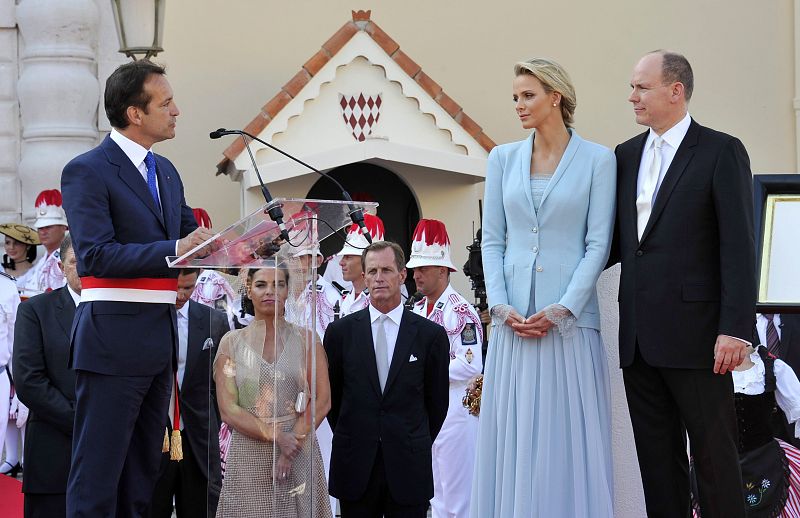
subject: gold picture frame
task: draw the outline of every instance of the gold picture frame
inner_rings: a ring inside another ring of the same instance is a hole
[[[758,304],[800,304],[800,274],[797,269],[800,261],[800,194],[767,194],[764,207],[763,237],[759,253],[760,261]]]
[[[800,222],[797,215],[790,214],[800,205],[796,200],[800,195],[800,174],[757,174],[753,176],[754,229],[755,233],[757,298],[756,311],[762,313],[791,313],[800,314],[800,291],[797,287],[800,282],[800,274],[797,267],[800,250]]]

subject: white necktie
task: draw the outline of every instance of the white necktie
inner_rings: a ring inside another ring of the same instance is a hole
[[[645,174],[642,184],[642,188],[636,200],[637,214],[637,234],[640,241],[651,213],[654,197],[660,174],[661,166],[662,162],[661,149],[663,141],[662,137],[655,137],[652,143],[650,166]]]
[[[389,318],[385,315],[378,316],[378,324],[377,335],[375,338],[375,346],[376,362],[380,386],[382,392],[384,390],[389,371],[388,350],[388,346],[386,336],[386,332],[384,324],[386,318]]]

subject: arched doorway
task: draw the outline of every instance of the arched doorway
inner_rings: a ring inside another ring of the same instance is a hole
[[[396,242],[401,246],[408,258],[412,234],[420,218],[420,212],[414,193],[398,175],[383,167],[374,164],[359,162],[338,167],[327,173],[343,185],[354,199],[362,201],[374,201],[379,203],[377,215],[383,220],[385,228],[385,239]],[[341,194],[336,186],[327,179],[319,178],[308,192],[307,199],[341,199]],[[342,238],[332,237],[322,242],[321,251],[327,257],[338,252],[342,248],[344,232]],[[406,282],[409,293],[415,293],[413,280],[409,275]]]

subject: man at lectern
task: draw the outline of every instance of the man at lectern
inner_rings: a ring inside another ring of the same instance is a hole
[[[176,295],[178,270],[169,269],[164,257],[185,254],[212,236],[210,230],[198,228],[190,208],[186,205],[181,177],[169,160],[152,152],[154,143],[173,138],[178,111],[164,68],[146,60],[122,64],[108,78],[105,91],[105,110],[113,129],[100,145],[66,164],[62,176],[63,205],[67,214],[83,288],[82,301],[76,310],[71,339],[71,365],[76,371],[76,400],[72,463],[67,491],[67,515],[74,518],[109,516],[125,517],[142,516],[147,510],[159,468],[176,348]]]

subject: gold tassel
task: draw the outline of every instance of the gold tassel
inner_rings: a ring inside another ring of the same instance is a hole
[[[180,461],[183,459],[182,444],[182,439],[179,430],[173,430],[172,433],[169,450],[170,454],[170,459],[176,461]]]
[[[169,427],[165,427],[165,433],[162,448],[162,453],[166,453],[170,451],[169,431]]]

